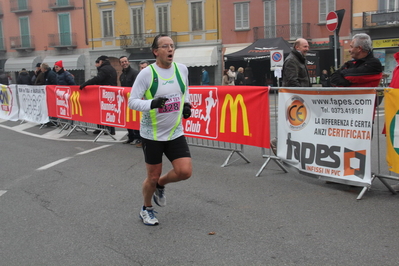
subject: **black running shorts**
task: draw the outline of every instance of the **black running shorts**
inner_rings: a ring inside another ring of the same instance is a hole
[[[182,136],[170,141],[159,141],[149,140],[142,137],[142,146],[146,164],[157,164],[162,163],[162,157],[164,153],[171,163],[175,159],[187,157],[191,158],[191,156],[185,136]]]

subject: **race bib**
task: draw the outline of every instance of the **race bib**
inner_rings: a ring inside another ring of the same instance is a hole
[[[163,108],[158,108],[158,112],[161,113],[167,113],[176,112],[180,111],[180,107],[181,99],[179,94],[172,94],[174,95],[169,95],[163,96],[169,99],[167,100]]]

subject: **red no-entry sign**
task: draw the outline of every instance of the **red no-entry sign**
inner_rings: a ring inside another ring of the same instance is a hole
[[[338,17],[336,13],[337,12],[331,11],[333,12],[329,12],[326,18],[326,26],[329,31],[333,32],[337,29],[338,23]]]

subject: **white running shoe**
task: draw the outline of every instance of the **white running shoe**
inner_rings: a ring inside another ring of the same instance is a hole
[[[156,213],[153,208],[154,207],[146,207],[146,210],[143,210],[143,208],[141,208],[140,215],[140,217],[145,225],[149,225],[151,226],[158,225],[159,223],[158,219],[155,217],[155,213]]]
[[[154,191],[153,199],[156,204],[161,207],[167,206],[166,205],[166,199],[165,192],[165,188],[156,188],[155,193]]]

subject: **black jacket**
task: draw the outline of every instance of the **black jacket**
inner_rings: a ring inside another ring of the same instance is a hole
[[[122,70],[122,72],[119,78],[122,87],[132,87],[135,80],[139,72],[130,66],[127,68]]]
[[[299,52],[293,49],[284,62],[282,72],[282,79],[283,77],[282,85],[288,87],[311,87],[311,85],[309,77],[308,70],[306,66],[306,60],[304,56]]]
[[[25,84],[29,85],[31,80],[31,78],[28,72],[26,71],[21,71],[18,76],[17,80],[17,84]]]
[[[351,60],[345,63],[340,69],[336,71],[331,75],[330,80],[332,86],[355,87],[375,87],[379,86],[380,81],[382,77],[382,67],[381,63],[379,59],[375,58],[371,51],[367,56],[361,59],[355,60]]]
[[[53,71],[50,69],[49,69],[45,72],[44,73],[44,85],[57,85],[57,81],[56,76],[57,74]]]
[[[106,60],[107,61],[103,61],[103,64],[97,68],[98,70],[97,76],[93,77],[93,78],[88,80],[81,85],[81,87],[84,87],[90,85],[102,85],[117,86],[117,73],[115,69],[111,66],[110,62]]]

